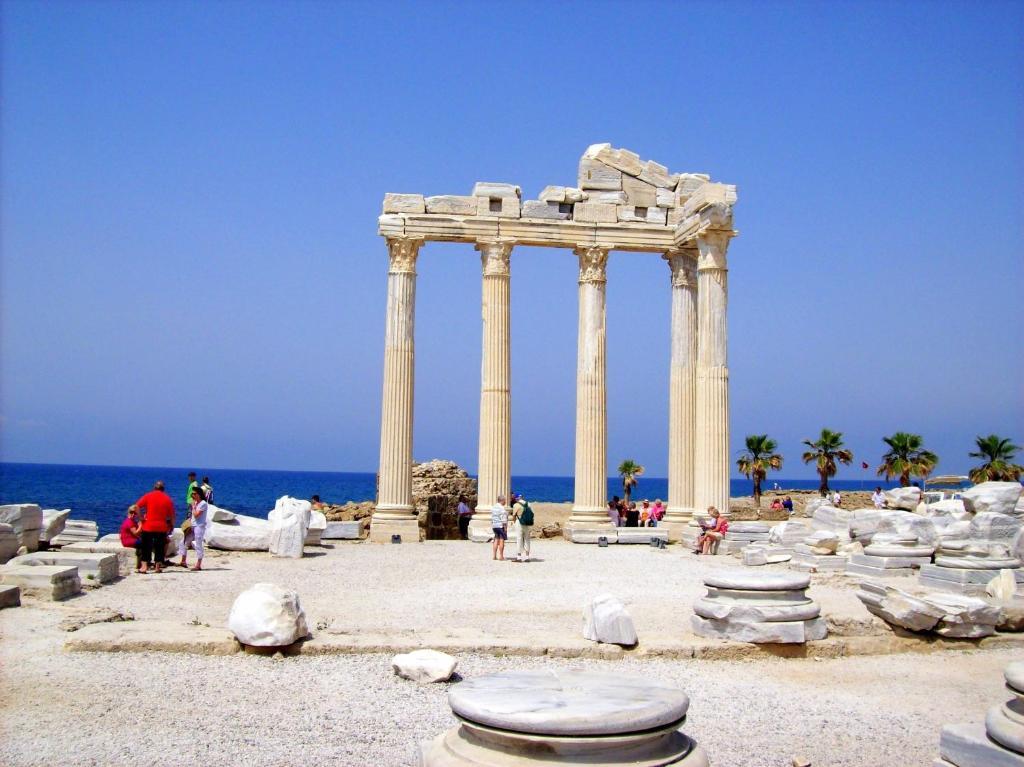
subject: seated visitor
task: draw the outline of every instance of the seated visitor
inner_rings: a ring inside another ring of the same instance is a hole
[[[699,554],[710,554],[716,543],[720,541],[728,530],[728,522],[715,507],[711,506],[708,510],[710,519],[699,521],[702,531],[697,540],[697,546],[694,553]]]
[[[772,501],[770,508],[773,511],[781,511],[784,509],[782,501],[777,497]]]
[[[790,496],[787,495],[782,502],[782,505],[789,515],[792,516],[794,508],[793,502]]]
[[[619,506],[617,497],[615,497],[610,501],[608,503],[608,511],[610,522],[613,527],[620,527],[620,519]]]
[[[657,525],[663,518],[665,514],[665,508],[660,499],[656,499],[651,509],[651,518],[649,522],[649,527],[657,527]]]
[[[119,531],[120,535],[121,545],[128,548],[134,548],[136,551],[136,572],[140,572],[142,559],[141,554],[141,522],[136,508],[133,506],[128,509],[126,518],[122,523]]]
[[[651,519],[651,510],[649,501],[644,498],[640,511],[640,527],[647,527],[649,522]]]
[[[311,499],[311,505],[312,509],[318,511],[322,511],[324,507],[327,505],[322,502],[319,495],[314,494]]]
[[[639,527],[639,522],[640,514],[635,501],[630,503],[626,511],[626,516],[625,527]]]

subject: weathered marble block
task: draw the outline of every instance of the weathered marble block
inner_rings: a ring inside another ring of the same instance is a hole
[[[228,628],[242,644],[261,647],[278,647],[290,645],[308,635],[306,616],[295,591],[268,583],[257,583],[239,595],[232,606],[228,618]]]
[[[637,643],[637,634],[632,619],[621,600],[610,594],[602,594],[592,599],[586,606],[583,616],[583,635],[586,640],[632,647]]]
[[[628,205],[621,205],[616,207],[617,214],[619,222],[646,223],[661,225],[665,225],[667,220],[667,216],[666,212],[663,208],[655,207],[646,208]]]
[[[15,607],[20,606],[21,602],[20,597],[20,587],[16,585],[0,585],[0,609],[10,607]]]
[[[983,482],[963,492],[962,501],[966,510],[974,513],[993,512],[1008,515],[1015,515],[1015,507],[1022,494],[1022,485],[1018,482]]]
[[[350,521],[328,521],[321,537],[322,540],[353,540],[361,538],[361,523],[357,520]]]
[[[855,594],[870,612],[891,624],[917,632],[932,631],[943,636],[952,637],[978,638],[993,635],[1000,618],[1000,608],[980,599],[948,593],[936,592],[913,594],[879,582],[863,581]]]
[[[902,487],[885,490],[884,494],[887,507],[891,509],[903,509],[909,511],[915,511],[921,500],[922,493],[920,488],[912,486],[910,487]]]
[[[668,168],[650,159],[646,163],[638,178],[643,181],[656,187],[664,189],[669,192],[673,192],[679,181],[679,174],[669,174]]]
[[[513,184],[498,182],[475,182],[471,195],[479,197],[496,198],[513,198],[517,199],[521,198],[521,188]]]
[[[573,543],[598,544],[601,537],[605,537],[609,544],[613,544],[617,543],[619,531],[625,528],[588,528],[572,526],[566,529],[566,537]]]
[[[595,160],[584,158],[579,162],[578,181],[578,187],[582,190],[621,190],[623,176],[622,172]]]
[[[625,193],[621,191],[592,191],[584,192],[586,202],[607,204],[624,205],[627,203],[627,198]]]
[[[656,191],[656,202],[658,207],[668,209],[674,208],[677,200],[676,193],[669,189],[658,188]]]
[[[0,585],[18,585],[22,597],[28,596],[43,600],[58,601],[66,599],[79,593],[82,588],[78,570],[76,567],[41,565],[13,565],[8,563],[0,567]]]
[[[66,544],[82,541],[89,542],[95,542],[98,537],[98,527],[96,521],[86,520],[80,520],[66,519],[64,530],[58,535],[51,539],[50,544],[56,546],[62,546]]]
[[[566,203],[535,201],[537,200],[527,200],[522,203],[521,214],[522,218],[534,218],[554,220],[569,220],[572,215],[573,205]]]
[[[67,520],[71,512],[70,509],[59,510],[53,509],[44,509],[42,512],[43,521],[39,536],[40,543],[48,543],[55,537],[63,532]]]
[[[644,544],[649,545],[651,541],[655,539],[668,541],[669,537],[668,530],[663,528],[630,528],[625,527],[617,529],[616,542],[620,544]]]
[[[78,569],[80,581],[83,585],[95,586],[115,580],[119,575],[118,555],[112,554],[85,552],[69,552],[61,551],[39,551],[12,558],[8,564],[15,566],[39,566],[74,567]]]
[[[474,215],[478,213],[479,198],[472,196],[440,195],[425,198],[425,204],[426,212],[431,214]]]
[[[701,187],[710,181],[710,176],[706,174],[695,174],[681,173],[675,189],[678,200],[677,205],[681,206]]]
[[[657,196],[656,187],[638,179],[628,176],[623,176],[622,185],[622,190],[626,193],[628,205],[656,208],[657,204]]]
[[[246,551],[265,551],[269,550],[271,529],[269,520],[237,514],[235,520],[229,523],[209,522],[206,529],[205,542],[209,547],[223,550]]]
[[[645,169],[645,165],[637,154],[627,149],[613,149],[609,143],[591,145],[584,153],[583,160],[596,160],[623,173],[638,177]]]
[[[136,559],[136,549],[122,546],[118,537],[114,536],[117,541],[107,542],[101,540],[93,543],[87,542],[77,542],[66,545],[60,548],[61,553],[91,553],[117,556],[118,561],[118,571],[121,576],[127,576],[134,570]]]
[[[577,188],[549,185],[544,188],[538,197],[539,201],[558,203],[567,203],[569,204],[582,201],[588,198],[588,194]]]
[[[574,204],[573,219],[578,222],[589,223],[617,223],[617,209],[616,205],[585,202]]]
[[[24,504],[12,504],[0,506],[0,523],[5,523],[11,525],[15,536],[19,539],[19,547],[23,546],[30,552],[35,551],[39,548],[40,532],[43,526],[43,518],[42,509],[36,504],[28,503]]]
[[[14,531],[13,526],[6,523],[0,523],[0,564],[2,564],[17,554],[17,552],[21,545],[21,539]]]
[[[383,214],[400,213],[405,213],[422,214],[426,212],[425,199],[422,194],[408,194],[386,193],[383,202]]]
[[[422,684],[436,683],[449,680],[457,667],[459,661],[452,656],[432,649],[419,649],[406,654],[400,654],[392,657],[392,668],[395,674],[403,678]]]
[[[309,546],[316,546],[320,545],[322,536],[327,524],[326,516],[322,512],[316,511],[311,511],[309,524],[304,541],[304,545]]]
[[[520,218],[521,214],[520,198],[516,197],[477,197],[477,215],[482,217],[503,218]]]

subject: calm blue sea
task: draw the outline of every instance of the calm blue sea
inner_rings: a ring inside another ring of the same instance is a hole
[[[152,487],[154,480],[162,479],[176,505],[183,505],[189,468],[176,467],[133,467],[0,463],[0,503],[33,502],[47,508],[71,508],[73,518],[96,520],[102,535],[116,531],[127,507]],[[200,477],[208,475],[214,488],[214,500],[217,505],[243,514],[265,517],[279,496],[287,495],[302,498],[317,494],[327,503],[372,500],[375,496],[375,475],[371,473],[275,471],[227,469],[196,470]],[[552,502],[572,501],[573,477],[513,477],[513,489],[533,500]],[[633,494],[634,498],[667,499],[667,479],[643,476]],[[765,486],[770,488],[775,482],[787,489],[815,489],[818,485],[817,479],[769,479]],[[872,480],[833,480],[830,485],[840,490],[858,490],[872,487]],[[731,483],[731,495],[736,496],[751,494],[750,480],[734,479]],[[608,495],[622,494],[619,478],[608,478]]]

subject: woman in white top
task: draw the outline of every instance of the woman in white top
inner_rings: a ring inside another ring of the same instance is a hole
[[[193,537],[192,544],[196,552],[197,558],[196,565],[190,569],[197,571],[201,570],[204,551],[204,541],[208,512],[208,504],[200,487],[195,487],[192,492],[191,516]],[[188,543],[184,540],[180,552],[181,558],[181,566],[187,566],[187,551]]]

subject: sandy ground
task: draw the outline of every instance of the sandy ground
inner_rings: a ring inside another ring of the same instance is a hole
[[[509,636],[563,634],[578,637],[582,605],[594,594],[611,590],[626,601],[641,636],[688,634],[689,603],[702,591],[699,577],[710,569],[736,566],[736,559],[696,557],[675,547],[662,551],[643,546],[592,547],[553,540],[534,542],[535,563],[492,562],[488,546],[455,541],[396,546],[348,543],[310,552],[302,561],[271,558],[264,554],[220,554],[208,558],[209,571],[132,576],[63,603],[34,603],[0,612],[0,765],[103,764],[262,765],[415,765],[417,743],[451,726],[443,685],[421,687],[393,676],[385,655],[270,658],[247,655],[208,657],[156,653],[130,654],[64,653],[59,619],[84,608],[103,606],[133,612],[137,619],[197,620],[221,627],[236,594],[256,581],[273,581],[299,590],[310,623],[351,630],[398,631],[438,626],[469,627]],[[942,723],[983,719],[985,708],[1002,699],[1001,668],[1015,658],[1010,651],[991,651],[815,660],[695,661],[632,658],[622,661],[461,656],[459,672],[465,677],[512,668],[594,668],[671,680],[687,690],[693,703],[686,730],[707,748],[715,765],[788,765],[793,754],[802,753],[821,765],[931,765]],[[816,577],[812,592],[827,614],[859,621],[858,630],[873,630],[868,616],[844,580]]]

